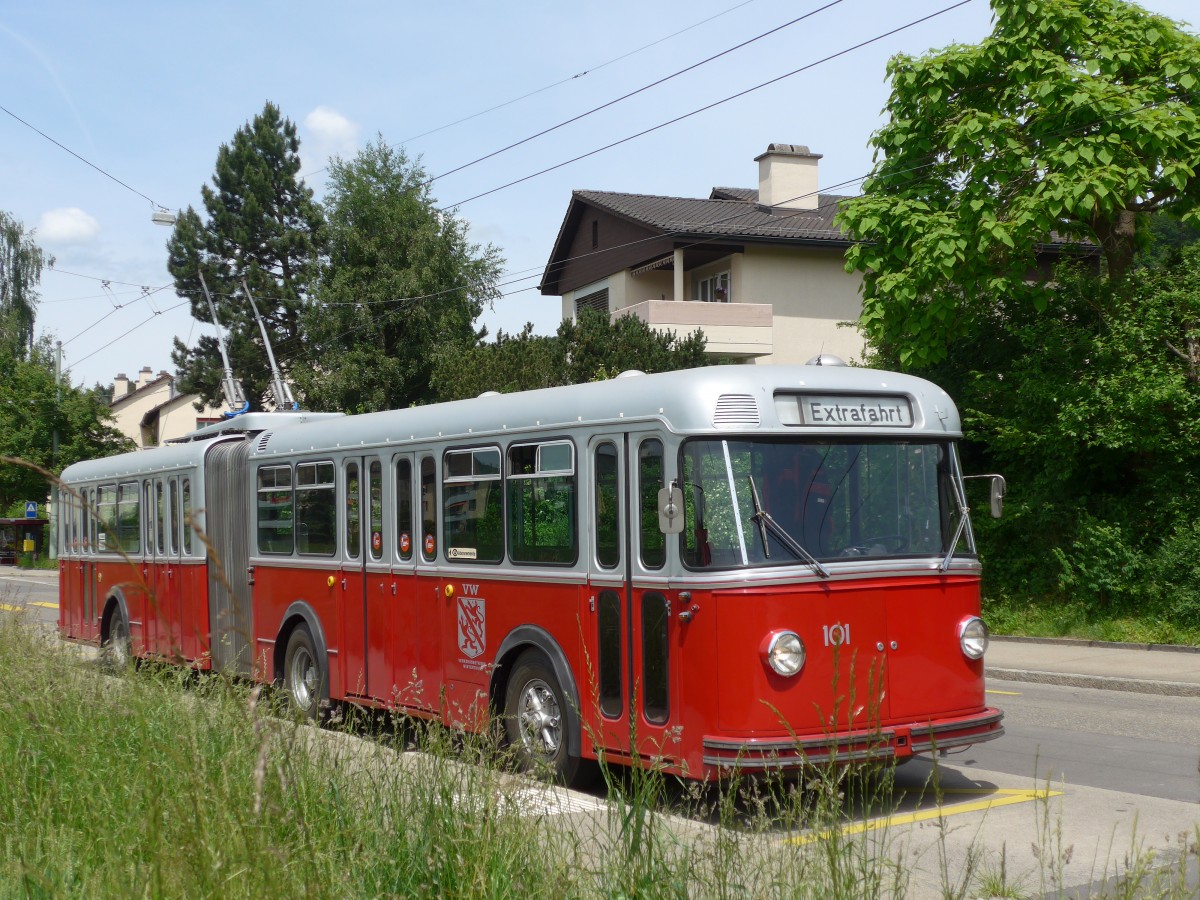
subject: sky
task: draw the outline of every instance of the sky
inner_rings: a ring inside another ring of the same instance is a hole
[[[338,4],[297,1],[79,2],[0,0],[0,208],[22,222],[56,265],[43,273],[36,328],[63,343],[64,364],[74,384],[109,384],[118,373],[173,371],[169,350],[174,336],[192,345],[213,326],[192,320],[187,303],[174,293],[166,266],[169,229],[151,222],[154,210],[202,209],[200,187],[211,182],[218,149],[272,100],[299,128],[303,178],[321,199],[330,157],[350,158],[370,140],[404,147],[434,177],[433,199],[468,222],[472,241],[496,246],[504,258],[503,295],[480,319],[492,334],[533,324],[537,333],[553,333],[561,316],[560,300],[540,295],[537,285],[574,189],[705,197],[713,186],[757,187],[757,157],[773,142],[804,144],[820,155],[821,190],[852,195],[872,165],[869,138],[885,121],[887,59],[983,39],[992,25],[986,0],[607,0],[603,3],[356,0]],[[450,175],[455,169],[692,66],[696,67],[632,97]],[[1200,21],[1197,0],[1146,0],[1144,7],[1179,21]],[[654,128],[609,150],[599,148]],[[750,88],[743,96],[688,115]]]

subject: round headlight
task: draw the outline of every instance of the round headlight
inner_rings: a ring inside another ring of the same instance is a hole
[[[982,658],[987,650],[989,639],[989,631],[983,620],[977,617],[970,617],[961,623],[959,631],[960,644],[963,654],[970,659],[975,660]]]
[[[790,631],[783,631],[770,634],[765,644],[765,662],[777,674],[787,677],[793,676],[800,672],[806,662],[806,652],[803,642],[798,635]]]

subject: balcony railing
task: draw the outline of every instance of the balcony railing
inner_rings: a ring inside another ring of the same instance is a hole
[[[773,353],[772,324],[772,306],[768,304],[744,303],[717,303],[686,301],[649,300],[615,311],[612,316],[634,315],[658,331],[673,331],[682,338],[698,329],[702,330],[707,341],[707,353],[741,357],[756,357]]]

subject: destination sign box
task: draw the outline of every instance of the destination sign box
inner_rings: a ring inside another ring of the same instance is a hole
[[[914,423],[911,403],[906,397],[894,396],[811,395],[777,395],[776,409],[783,424],[836,428],[912,428]]]

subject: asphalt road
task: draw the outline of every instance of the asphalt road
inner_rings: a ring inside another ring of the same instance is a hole
[[[1005,737],[970,749],[965,754],[949,758],[953,765],[968,765],[1057,784],[1092,787],[1146,796],[1200,803],[1200,698],[1165,696],[988,679],[989,701],[1005,710]]]
[[[57,582],[52,573],[41,573],[34,575],[27,575],[16,569],[6,569],[0,576],[0,613],[12,613],[22,609],[26,616],[37,623],[52,627],[56,624],[58,617],[58,591]]]

